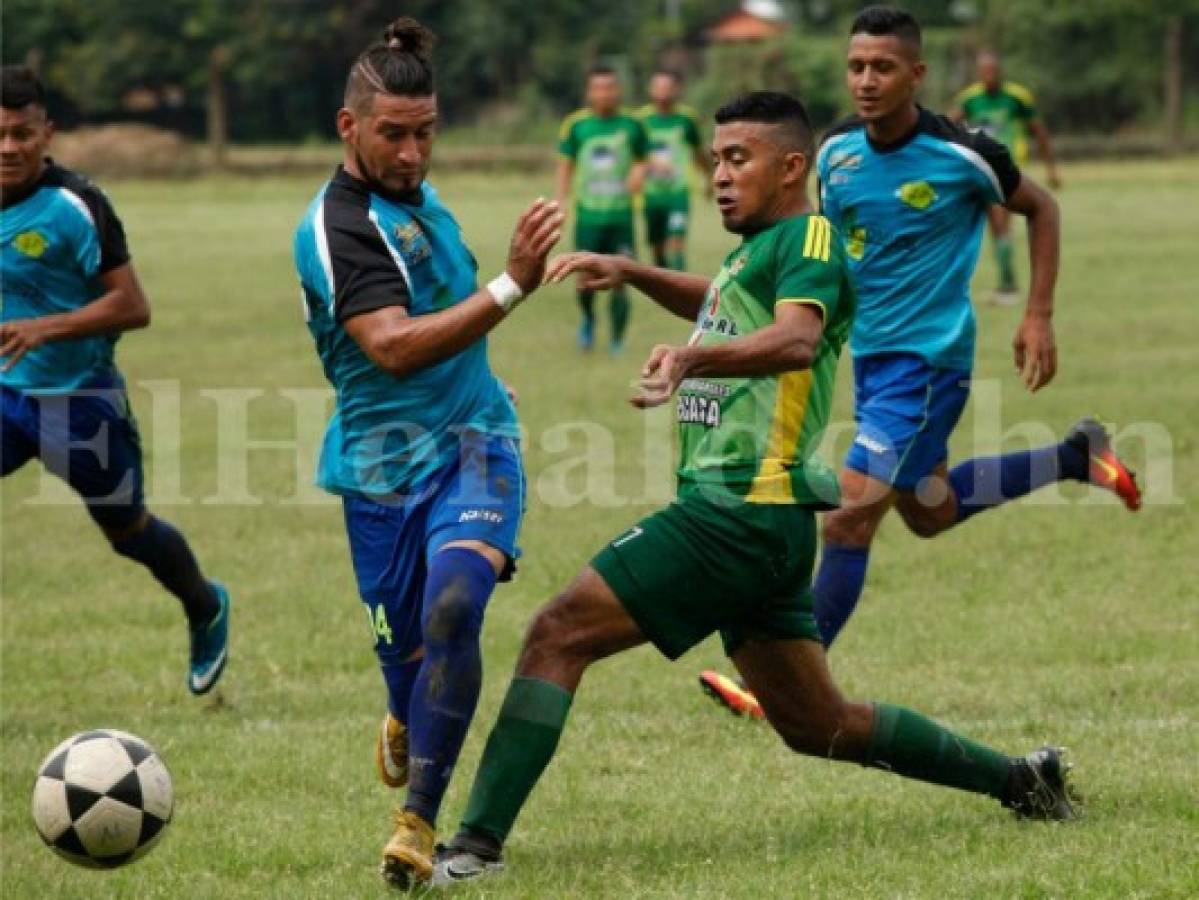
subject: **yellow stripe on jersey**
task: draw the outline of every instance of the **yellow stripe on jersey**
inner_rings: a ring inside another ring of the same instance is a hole
[[[1005,81],[1002,85],[1003,91],[1019,100],[1026,105],[1034,108],[1035,104],[1034,96],[1027,88],[1020,84],[1015,82]]]
[[[811,369],[783,373],[778,378],[778,390],[768,442],[760,467],[745,498],[748,503],[793,503],[795,498],[791,478],[790,467],[794,462],[811,388],[813,374]]]
[[[827,322],[827,308],[824,302],[814,298],[780,298],[775,301],[775,306],[785,303],[812,306],[819,308],[823,320]]]
[[[813,215],[809,219],[803,250],[803,257],[819,260],[825,262],[829,262],[831,247],[831,226],[828,220],[823,216]]]
[[[559,140],[564,140],[569,134],[571,130],[576,123],[590,114],[590,109],[582,108],[573,112],[564,118],[560,126],[559,133]]]

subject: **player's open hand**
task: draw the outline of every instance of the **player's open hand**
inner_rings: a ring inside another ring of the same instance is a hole
[[[33,319],[13,320],[0,325],[0,355],[4,360],[0,367],[0,372],[7,372],[31,350],[45,343],[46,337],[42,322],[35,318]]]
[[[550,284],[560,283],[572,274],[578,274],[578,285],[581,290],[607,290],[621,287],[624,283],[623,257],[585,252],[572,252],[556,256],[548,265],[545,275],[545,283]]]
[[[539,198],[528,207],[518,220],[512,236],[508,258],[507,271],[527,296],[541,285],[548,254],[560,239],[565,218],[557,202]]]
[[[629,400],[635,407],[645,409],[659,406],[669,401],[686,376],[686,348],[666,345],[656,345],[642,368],[638,392]]]
[[[1030,392],[1035,392],[1049,383],[1057,372],[1057,354],[1052,322],[1048,316],[1031,313],[1026,313],[1017,329],[1013,344],[1015,365]]]

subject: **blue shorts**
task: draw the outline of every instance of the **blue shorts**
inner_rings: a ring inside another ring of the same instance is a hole
[[[888,484],[900,491],[911,491],[948,458],[948,438],[955,428],[968,399],[971,376],[970,371],[935,368],[918,355],[907,353],[892,353],[854,358],[856,435],[845,462],[846,467]]]
[[[366,605],[380,661],[390,663],[405,660],[424,643],[421,626],[424,586],[429,563],[435,553],[449,542],[467,540],[481,541],[505,553],[510,561],[500,580],[510,579],[519,552],[516,543],[524,509],[525,482],[518,444],[511,438],[469,433],[463,437],[458,458],[431,478],[422,488],[403,497],[354,495],[343,497],[343,509],[353,565],[361,599]]]
[[[6,476],[36,456],[49,471],[66,481],[83,499],[92,518],[103,528],[122,530],[138,522],[144,511],[144,484],[140,438],[121,380],[117,377],[69,395],[31,395],[0,384],[0,476]]]

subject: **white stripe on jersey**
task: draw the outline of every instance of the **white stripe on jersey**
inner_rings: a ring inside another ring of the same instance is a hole
[[[336,292],[327,234],[325,228],[324,197],[322,197],[317,209],[314,219],[314,233],[318,257],[328,285],[328,304],[330,312],[334,311]]]
[[[997,198],[996,202],[1003,203],[1006,199],[1002,187],[994,170],[982,155],[970,148],[952,141],[944,141],[947,145],[981,171],[988,178]]]
[[[368,217],[375,226],[385,247],[386,247],[397,267],[400,271],[407,285],[410,297],[415,297],[412,282],[405,264],[402,258],[389,242],[379,222],[378,216],[374,210],[370,209],[368,212]]]
[[[92,275],[100,267],[102,250],[100,244],[100,236],[95,219],[89,207],[81,196],[65,187],[60,186],[56,188],[60,196],[73,206],[84,218],[96,234],[96,238],[94,258],[92,262]]]

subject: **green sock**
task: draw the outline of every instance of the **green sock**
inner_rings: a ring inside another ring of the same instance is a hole
[[[629,318],[630,306],[627,293],[624,289],[612,290],[610,308],[612,332],[611,337],[614,344],[622,342]]]
[[[574,695],[557,685],[537,678],[516,677],[510,685],[497,721],[489,736],[461,823],[468,832],[485,834],[503,842],[537,781],[554,754]]]
[[[1010,237],[996,238],[994,244],[996,261],[999,272],[1000,290],[1006,292],[1012,292],[1017,290],[1013,261],[1013,245]]]
[[[973,792],[987,794],[998,799],[1003,797],[1011,766],[1011,759],[1006,755],[957,735],[931,720],[909,709],[876,702],[874,726],[864,765],[888,770],[902,776]]]
[[[677,271],[685,271],[685,255],[683,251],[678,251],[670,255],[669,264],[670,268]]]

